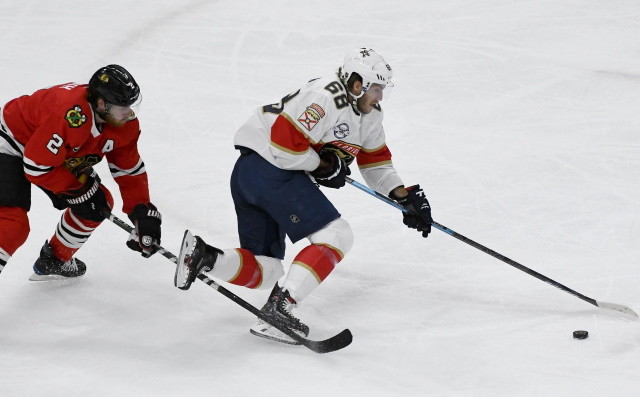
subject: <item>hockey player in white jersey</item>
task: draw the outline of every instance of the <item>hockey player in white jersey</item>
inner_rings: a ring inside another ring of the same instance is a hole
[[[354,158],[366,183],[375,190],[390,197],[412,211],[403,213],[404,223],[427,237],[431,228],[431,209],[422,189],[417,184],[406,188],[392,164],[382,125],[383,113],[380,104],[392,84],[392,70],[380,54],[369,48],[359,48],[348,53],[336,74],[313,80],[298,90],[283,97],[280,102],[260,107],[236,133],[234,143],[240,154],[231,177],[231,191],[235,206],[241,248],[221,250],[210,245],[187,230],[184,235],[174,281],[178,288],[187,290],[200,272],[233,284],[262,289],[274,288],[261,311],[268,318],[286,325],[303,336],[308,336],[309,328],[290,312],[328,277],[338,263],[342,261],[353,245],[353,234],[349,225],[318,187],[341,188],[344,184]],[[286,343],[297,343],[268,324],[259,320],[250,330],[252,334]],[[310,243],[296,255],[286,275],[283,270],[286,235],[293,243],[306,238]]]

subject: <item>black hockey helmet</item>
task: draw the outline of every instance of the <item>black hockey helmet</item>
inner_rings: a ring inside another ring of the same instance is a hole
[[[102,98],[108,103],[119,106],[130,106],[136,102],[140,95],[140,89],[133,77],[124,67],[113,64],[101,68],[95,72],[89,81],[88,87],[89,93],[89,99],[91,103],[95,104],[98,98]]]

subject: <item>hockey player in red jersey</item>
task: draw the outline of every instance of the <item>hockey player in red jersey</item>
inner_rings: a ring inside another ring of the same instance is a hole
[[[68,83],[47,88],[11,100],[0,109],[0,219],[0,272],[15,252],[26,240],[30,230],[27,214],[31,205],[31,184],[38,186],[49,196],[54,206],[64,211],[53,236],[44,245],[33,266],[34,273],[30,279],[38,281],[83,276],[87,266],[73,256],[104,219],[104,211],[110,211],[113,205],[113,198],[91,167],[106,157],[112,175],[118,184],[123,201],[123,210],[137,226],[126,244],[147,258],[155,252],[154,243],[159,243],[161,235],[161,215],[150,201],[147,176],[144,164],[138,152],[137,143],[140,132],[139,123],[131,107],[140,99],[140,89],[132,75],[119,65],[108,65],[95,72],[87,84]]]
[[[290,312],[324,280],[352,248],[353,236],[349,225],[316,185],[339,189],[345,185],[350,166],[355,159],[364,179],[371,188],[394,199],[411,211],[403,214],[404,223],[428,236],[431,226],[431,208],[419,184],[406,188],[392,164],[382,125],[383,113],[379,103],[392,85],[392,70],[380,54],[369,48],[361,48],[348,53],[336,75],[313,80],[297,91],[283,97],[279,103],[263,106],[237,131],[234,142],[240,153],[231,177],[231,190],[236,210],[241,248],[222,250],[207,244],[199,237],[185,231],[176,271],[175,286],[187,290],[200,271],[228,282],[252,288],[273,288],[267,302],[261,310],[264,315],[287,326],[305,337],[310,329]],[[297,254],[284,278],[282,261],[285,251],[285,235],[293,242],[306,238],[310,243]],[[267,323],[259,322],[250,330],[252,334],[286,343],[297,343]]]

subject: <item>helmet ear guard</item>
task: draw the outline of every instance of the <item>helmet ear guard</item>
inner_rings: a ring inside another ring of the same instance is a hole
[[[101,68],[95,72],[89,81],[88,88],[90,102],[95,105],[98,98],[102,98],[107,103],[118,106],[131,106],[140,98],[140,88],[131,74],[123,67],[113,64]]]
[[[350,51],[345,57],[343,64],[338,71],[338,76],[346,87],[349,88],[348,83],[349,79],[355,74],[361,77],[362,81],[362,93],[364,93],[370,88],[372,84],[379,84],[383,86],[393,86],[392,79],[393,74],[392,69],[389,64],[385,61],[383,57],[372,49],[364,47]]]

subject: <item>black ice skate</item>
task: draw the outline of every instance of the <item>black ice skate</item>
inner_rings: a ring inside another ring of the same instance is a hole
[[[53,253],[48,241],[46,241],[42,248],[39,257],[35,262],[33,266],[34,274],[28,279],[32,281],[41,281],[60,280],[79,277],[85,274],[86,270],[86,266],[84,262],[75,258],[65,262],[56,257]]]
[[[271,322],[282,324],[302,336],[307,337],[309,333],[309,327],[303,323],[297,318],[291,314],[291,310],[297,306],[296,302],[290,295],[288,291],[280,289],[277,283],[266,303],[261,310],[261,313],[265,315]],[[266,322],[259,320],[250,330],[251,334],[284,343],[298,345],[299,343]]]
[[[219,249],[206,244],[199,236],[194,236],[186,229],[183,239],[179,256],[178,258],[174,280],[174,285],[179,288],[187,291],[199,273],[204,272],[208,272],[212,270],[219,255],[224,253]]]

